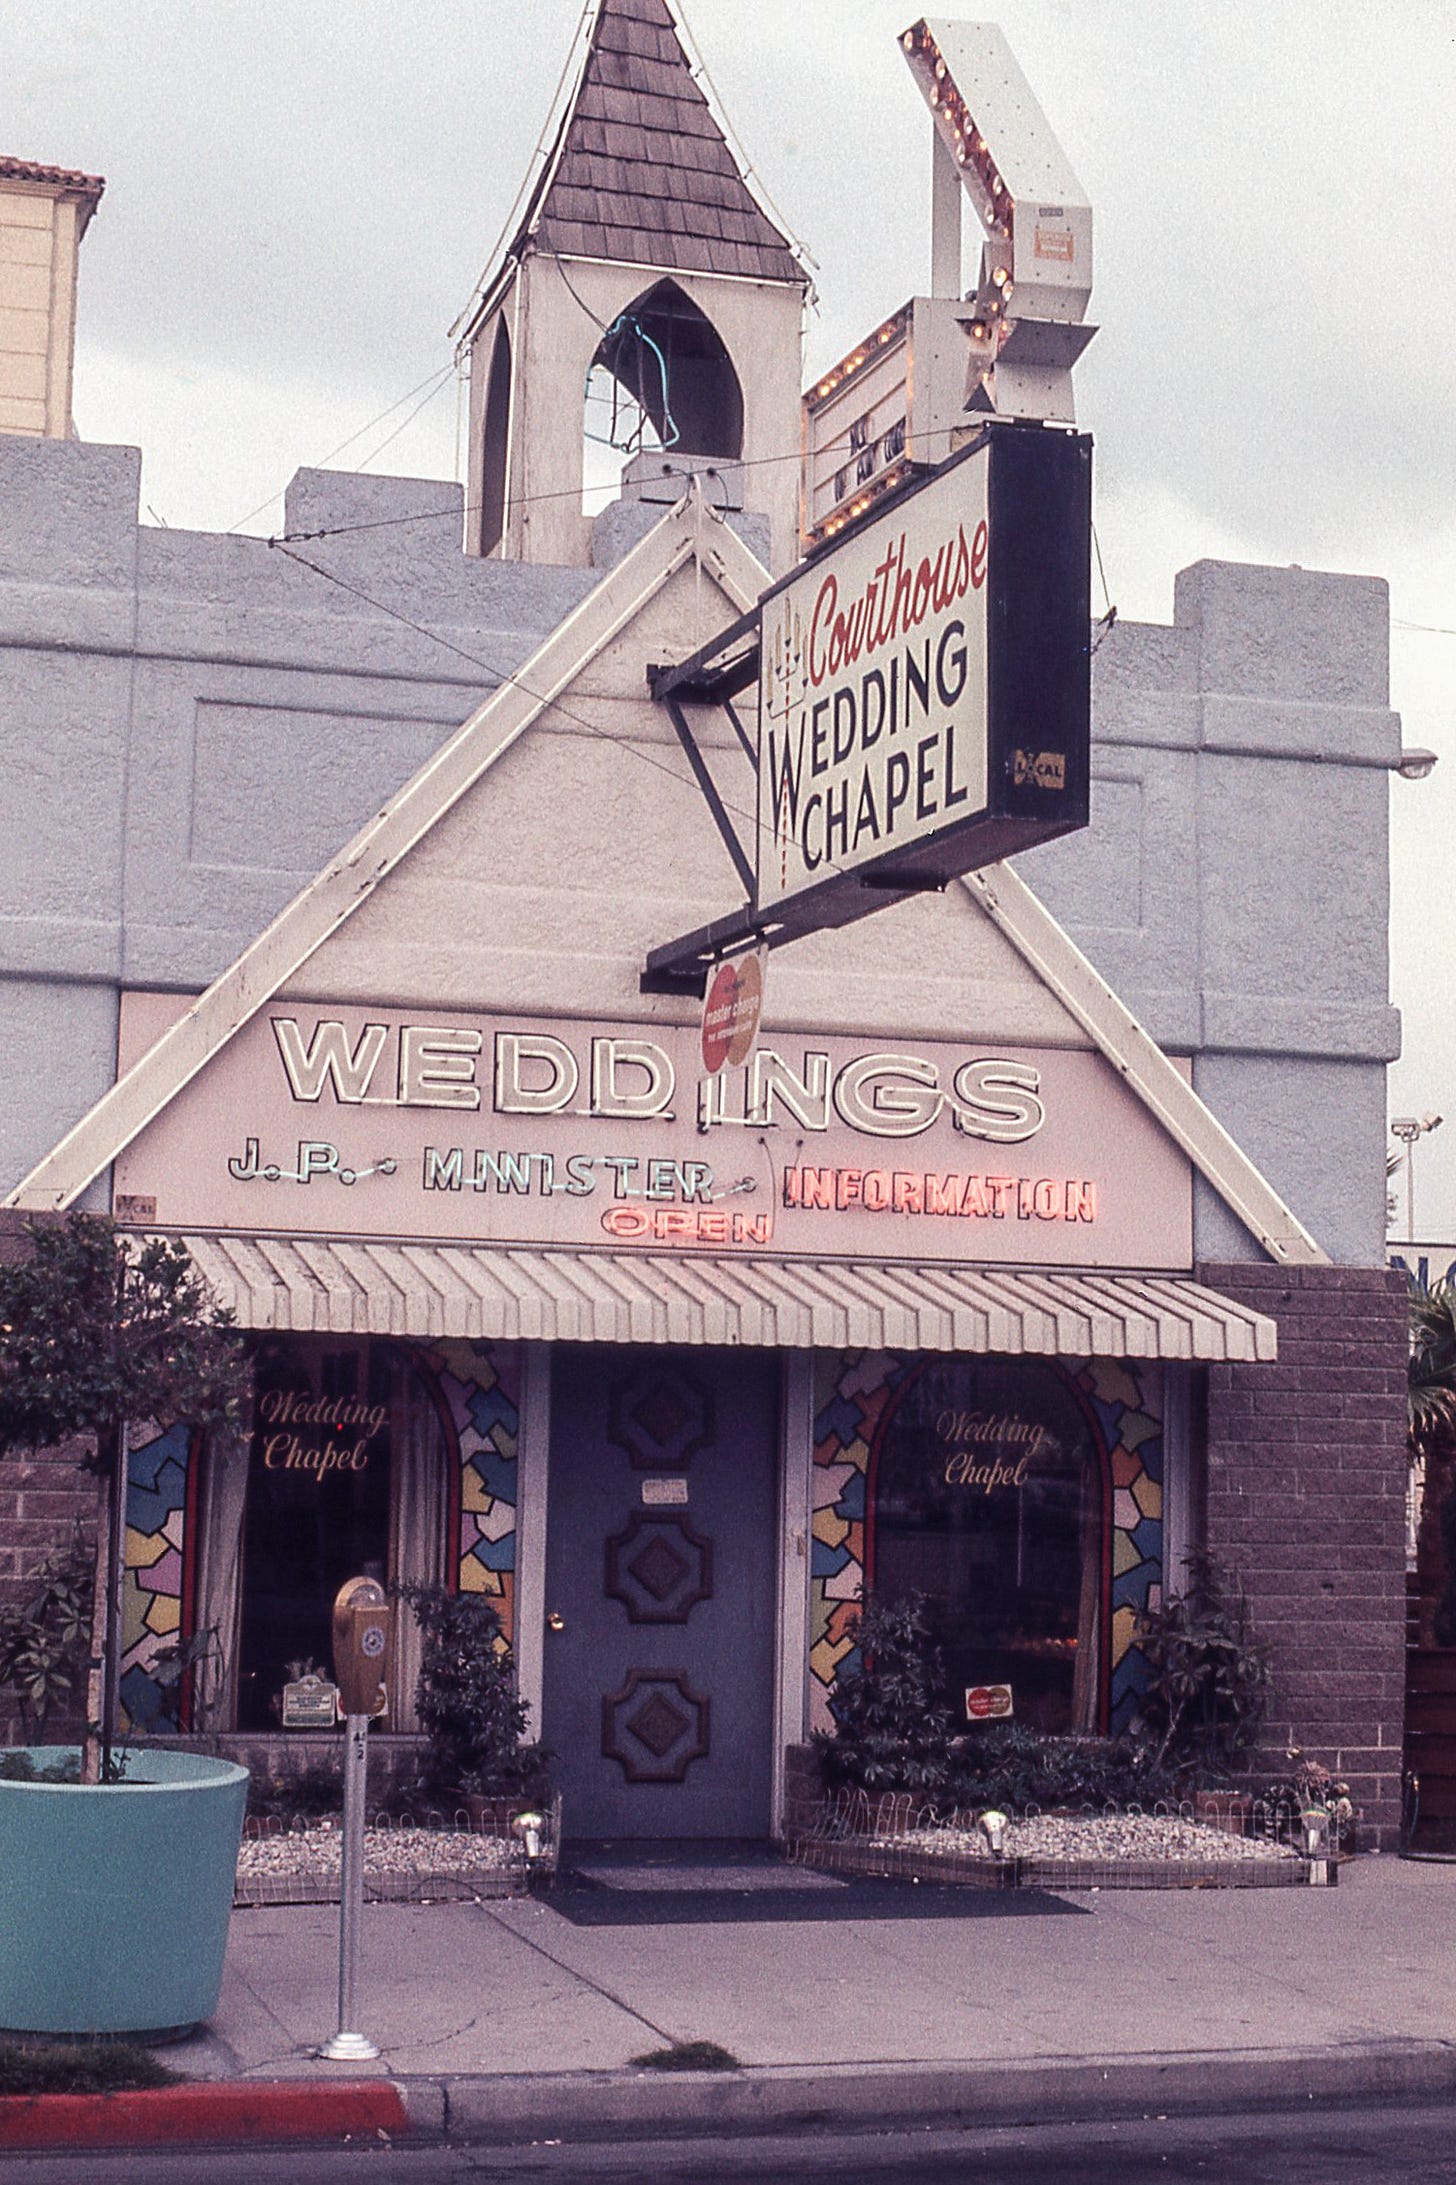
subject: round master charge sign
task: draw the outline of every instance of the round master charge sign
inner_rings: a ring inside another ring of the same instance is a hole
[[[737,1067],[747,1060],[758,1034],[763,998],[763,968],[760,954],[754,953],[720,964],[710,982],[704,1004],[701,1044],[704,1068],[714,1076],[727,1064]]]
[[[716,1075],[724,1066],[728,1059],[738,988],[738,974],[732,962],[725,962],[718,967],[709,985],[704,1004],[701,1043],[704,1067],[710,1075]]]
[[[730,1066],[738,1067],[747,1060],[758,1034],[763,996],[763,976],[761,959],[757,954],[742,958],[737,967],[737,992],[733,1025],[729,1041],[727,1057]]]
[[[970,1687],[965,1690],[965,1706],[967,1718],[971,1720],[1004,1719],[1013,1715],[1012,1687],[1003,1684]]]

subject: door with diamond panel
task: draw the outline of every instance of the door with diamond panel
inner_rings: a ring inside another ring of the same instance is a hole
[[[560,1346],[554,1354],[547,1554],[547,1611],[542,1737],[552,1752],[569,1833],[588,1836],[737,1837],[769,1833],[775,1611],[779,1361],[771,1352]]]

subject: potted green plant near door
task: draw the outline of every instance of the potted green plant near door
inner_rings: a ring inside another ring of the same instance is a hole
[[[553,1869],[558,1831],[548,1756],[540,1744],[526,1739],[530,1706],[518,1695],[513,1656],[492,1603],[482,1595],[426,1584],[404,1583],[397,1590],[420,1624],[423,1643],[416,1698],[417,1717],[427,1737],[424,1787],[430,1796],[455,1804],[478,1826],[513,1835],[525,1845],[528,1862],[538,1873]]]
[[[129,1238],[102,1217],[75,1214],[29,1222],[20,1255],[0,1268],[0,1455],[80,1440],[99,1487],[85,1735],[80,1746],[23,1746],[0,1758],[0,2029],[53,2033],[154,2032],[198,2023],[216,2008],[248,1775],[240,1766],[185,1752],[120,1748],[118,1700],[127,1448],[132,1430],[145,1422],[184,1419],[203,1427],[235,1424],[243,1412],[249,1370],[231,1318],[212,1298],[182,1246],[163,1240]]]

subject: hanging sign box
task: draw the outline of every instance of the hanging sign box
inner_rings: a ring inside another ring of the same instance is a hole
[[[767,593],[762,603],[755,909],[771,937],[775,919],[793,930],[844,923],[871,907],[865,890],[928,887],[1087,824],[1090,714],[1090,438],[1068,431],[1001,423]]]

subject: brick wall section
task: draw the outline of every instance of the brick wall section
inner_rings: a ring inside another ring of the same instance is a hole
[[[16,1452],[0,1458],[0,1604],[8,1606],[23,1602],[31,1592],[35,1569],[49,1552],[65,1545],[78,1528],[94,1547],[98,1496],[96,1477],[81,1466],[85,1445],[74,1443],[36,1452]],[[0,1264],[16,1261],[28,1248],[27,1225],[35,1218],[0,1208]],[[79,1729],[84,1714],[81,1692],[69,1715],[52,1714],[46,1725],[46,1736],[51,1742]],[[16,1742],[23,1733],[18,1711],[8,1696],[0,1693],[0,1744]]]
[[[51,1550],[66,1545],[78,1528],[89,1546],[94,1547],[98,1489],[94,1475],[81,1468],[82,1444],[0,1458],[0,1605],[18,1605],[31,1594],[36,1567]],[[80,1727],[83,1694],[78,1691],[75,1707],[64,1715],[54,1712],[47,1721],[45,1735],[51,1743]],[[0,1745],[17,1742],[23,1734],[19,1714],[8,1695],[0,1694]]]
[[[1251,1773],[1276,1773],[1287,1747],[1296,1744],[1346,1777],[1363,1816],[1362,1842],[1394,1848],[1399,1828],[1404,1697],[1406,1292],[1404,1278],[1381,1269],[1219,1265],[1200,1268],[1200,1279],[1279,1322],[1278,1365],[1209,1367],[1205,1475],[1207,1545],[1247,1591],[1252,1621],[1272,1650],[1270,1702]]]

